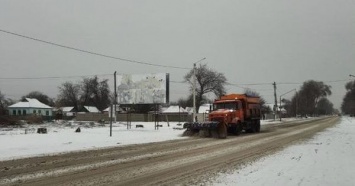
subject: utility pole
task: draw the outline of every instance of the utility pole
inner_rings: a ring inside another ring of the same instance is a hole
[[[196,63],[200,62],[206,59],[207,58],[202,58],[202,59],[194,63],[193,64],[193,91],[192,89],[193,93],[193,117],[192,121],[195,122],[196,122]]]
[[[196,116],[196,63],[194,63],[193,66],[193,122],[196,122],[195,118]]]
[[[116,89],[117,91],[116,84],[116,70],[114,73],[114,110],[115,122],[117,122],[116,117],[116,112],[117,114],[116,110],[117,98],[117,94]]]
[[[274,110],[273,108],[274,112],[274,120],[276,120],[277,105],[277,101],[276,88],[276,82],[273,83],[274,89],[274,99],[275,101],[274,106]]]

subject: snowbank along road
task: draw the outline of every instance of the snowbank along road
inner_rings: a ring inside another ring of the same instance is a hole
[[[267,154],[271,153],[297,141],[309,138],[318,132],[328,127],[335,125],[339,121],[339,117],[329,117],[303,122],[290,122],[279,124],[275,124],[262,126],[261,132],[257,134],[243,134],[240,136],[230,136],[226,139],[201,138],[193,137],[187,139],[145,144],[134,145],[98,150],[86,151],[50,156],[30,158],[6,161],[1,162],[0,179],[0,185],[177,185],[192,185],[204,183],[215,176],[219,172],[243,164],[248,163]]]

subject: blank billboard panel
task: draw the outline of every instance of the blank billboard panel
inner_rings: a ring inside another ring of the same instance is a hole
[[[137,74],[117,75],[117,82],[118,86],[117,88],[118,104],[160,104],[169,102],[169,74],[165,73],[158,73],[156,74]]]

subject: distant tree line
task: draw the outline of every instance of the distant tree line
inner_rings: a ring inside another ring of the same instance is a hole
[[[70,82],[66,82],[59,86],[59,94],[57,100],[57,107],[66,106],[72,106],[75,110],[79,111],[84,106],[95,106],[100,110],[104,110],[110,105],[112,97],[110,94],[110,90],[108,84],[108,78],[100,81],[96,75],[95,77],[91,78],[84,78],[81,82],[77,83]]]
[[[26,101],[26,98],[34,98],[43,103],[50,106],[54,107],[58,107],[70,106],[74,107],[74,110],[79,111],[81,110],[83,106],[94,106],[101,110],[106,109],[110,104],[113,99],[113,95],[111,95],[107,79],[101,80],[96,76],[91,78],[85,78],[81,81],[77,83],[70,82],[66,82],[59,86],[59,94],[56,100],[38,91],[33,91],[21,97],[20,101]],[[4,93],[3,95],[0,90],[0,115],[4,115],[6,113],[7,107],[16,102],[12,100],[7,98],[6,99]]]
[[[4,94],[0,91],[0,116],[2,115],[6,115],[7,113],[7,107],[14,103],[14,101],[8,98],[6,98]]]
[[[292,116],[300,115],[303,116],[309,116],[324,115],[333,114],[334,112],[333,104],[327,99],[327,96],[331,95],[331,86],[327,85],[320,81],[309,80],[309,81],[304,82],[300,89],[290,100],[284,99],[282,101],[283,108],[287,111],[287,115]]]
[[[355,115],[355,80],[350,82],[349,82],[345,84],[346,93],[343,99],[343,101],[341,107],[342,112],[345,114]]]

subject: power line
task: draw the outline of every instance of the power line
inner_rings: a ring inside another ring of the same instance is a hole
[[[24,38],[35,41],[51,45],[59,47],[77,51],[84,53],[85,53],[102,57],[119,60],[127,62],[139,64],[144,65],[155,66],[160,67],[169,68],[182,69],[189,70],[192,68],[181,67],[165,65],[156,64],[145,62],[134,60],[117,57],[99,53],[82,49],[77,48],[60,44],[59,44],[52,42],[39,39],[36,38],[23,35],[8,31],[0,29],[1,32]]]
[[[100,74],[98,75],[89,75],[73,76],[59,76],[43,77],[7,77],[9,78],[0,77],[0,80],[28,80],[45,79],[54,79],[71,78],[80,78],[80,77],[82,78],[92,76],[110,76],[113,74]]]
[[[322,81],[324,83],[335,83],[339,82],[350,81],[347,79],[344,79],[340,80],[336,80]],[[298,84],[302,84],[305,82],[280,82],[277,84],[281,85],[279,84],[285,85]]]
[[[171,83],[178,83],[183,84],[187,84],[187,82],[185,81],[178,81],[170,80]]]

